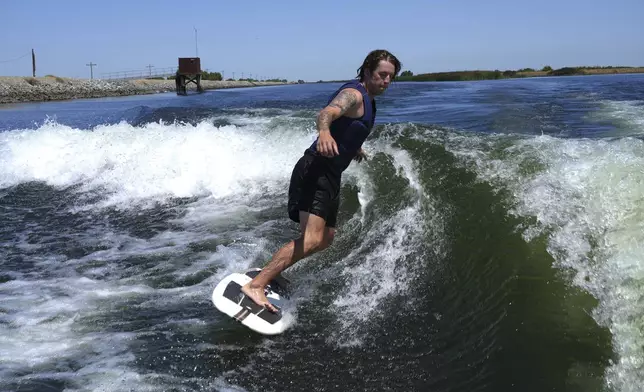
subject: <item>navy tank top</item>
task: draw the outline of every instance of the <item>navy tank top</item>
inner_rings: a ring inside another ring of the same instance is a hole
[[[346,116],[342,116],[331,123],[330,128],[330,132],[338,147],[339,155],[332,157],[321,157],[326,159],[330,169],[336,174],[339,175],[347,168],[372,130],[375,121],[376,113],[376,102],[369,97],[367,92],[363,85],[356,79],[343,84],[328,100],[327,104],[331,102],[343,89],[350,88],[354,88],[362,93],[364,112],[363,116],[358,118],[351,118]],[[318,156],[317,148],[318,137],[308,149],[308,150]]]

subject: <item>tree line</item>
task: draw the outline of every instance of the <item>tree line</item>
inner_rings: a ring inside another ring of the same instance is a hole
[[[414,75],[412,71],[408,70],[403,71],[397,79],[400,81],[462,81],[479,80],[498,79],[513,78],[535,76],[534,73],[550,76],[579,75],[584,74],[584,69],[589,69],[595,67],[566,67],[554,69],[550,66],[545,66],[539,71],[532,68],[524,68],[517,70],[482,70],[460,71],[425,73]],[[608,69],[614,67],[604,67]]]

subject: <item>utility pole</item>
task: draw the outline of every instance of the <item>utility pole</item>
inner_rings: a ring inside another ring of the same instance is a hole
[[[149,74],[150,78],[152,76],[151,73],[151,68],[155,66],[151,65],[149,65],[145,67],[149,69]]]
[[[35,53],[33,47],[32,50],[32,69],[33,77],[36,77],[36,66]]]
[[[98,65],[96,64],[91,62],[88,64],[85,65],[90,67],[91,79],[93,79],[93,67]]]
[[[193,27],[195,31],[195,45],[196,53],[196,57],[199,57],[198,52],[198,44],[197,31],[196,27],[193,26]]]

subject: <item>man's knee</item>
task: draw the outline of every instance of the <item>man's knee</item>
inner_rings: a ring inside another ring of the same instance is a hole
[[[321,246],[323,250],[324,249],[325,249],[332,245],[335,235],[335,229],[331,228],[325,228],[325,231],[323,237]]]
[[[325,230],[321,232],[307,232],[303,237],[304,246],[307,253],[312,253],[321,251],[327,248],[332,245],[334,239],[335,233],[335,229],[325,228]]]
[[[325,248],[324,242],[324,237],[323,232],[307,232],[303,234],[302,239],[305,253],[313,253],[321,250]]]
[[[300,211],[299,219],[302,231],[302,235],[299,240],[303,247],[306,254],[317,252],[327,248],[332,244],[336,229],[325,226],[325,220],[319,216],[304,211]]]

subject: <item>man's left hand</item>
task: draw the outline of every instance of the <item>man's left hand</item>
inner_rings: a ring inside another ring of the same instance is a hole
[[[357,162],[361,162],[363,160],[367,160],[368,158],[366,152],[361,148],[358,152],[354,158]]]

